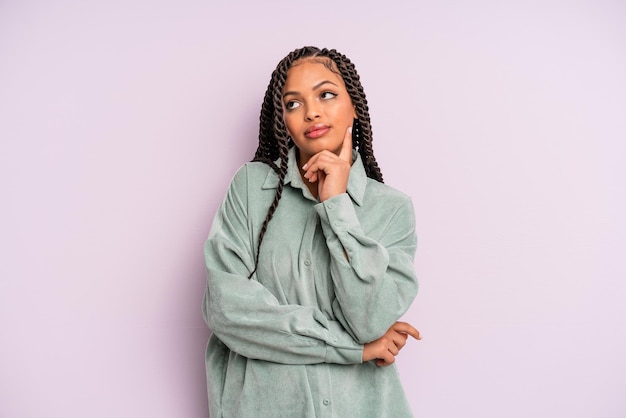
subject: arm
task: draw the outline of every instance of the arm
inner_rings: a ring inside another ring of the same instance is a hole
[[[207,269],[207,285],[203,308],[205,320],[216,336],[233,351],[245,357],[287,364],[336,363],[361,363],[363,346],[356,343],[337,321],[330,321],[319,309],[297,305],[280,305],[277,299],[257,281],[247,278],[254,265],[254,255],[247,213],[247,169],[243,168],[237,173],[217,214],[205,245],[205,258]]]
[[[351,129],[348,129],[344,137],[343,145],[338,155],[328,151],[322,151],[310,158],[303,168],[305,178],[312,182],[317,182],[320,202],[316,207],[331,256],[331,271],[337,299],[333,303],[333,310],[337,318],[358,343],[369,343],[384,335],[387,331],[408,308],[417,291],[417,283],[414,272],[413,261],[416,248],[415,223],[412,204],[408,198],[396,196],[384,196],[383,200],[394,199],[395,205],[385,203],[392,217],[376,219],[378,223],[388,221],[384,231],[372,238],[364,232],[350,197],[346,193],[352,159],[352,144]],[[370,202],[378,205],[382,202]]]
[[[416,246],[415,224],[412,204],[408,198],[399,199],[392,213],[386,218],[387,224],[375,239],[367,235],[363,230],[352,201],[348,195],[344,193],[333,197],[317,205],[316,209],[321,219],[322,228],[331,256],[331,274],[335,288],[336,298],[332,306],[338,319],[359,343],[367,343],[380,337],[406,312],[417,292],[417,284],[413,263]]]

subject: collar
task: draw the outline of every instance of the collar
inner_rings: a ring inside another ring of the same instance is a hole
[[[347,193],[356,204],[360,206],[363,202],[367,181],[367,176],[360,156],[354,149],[352,153],[353,163],[350,172],[347,189]],[[291,184],[293,188],[307,189],[301,177],[297,166],[296,155],[296,149],[294,145],[288,152],[287,172],[284,181],[284,185]],[[269,170],[268,174],[262,187],[264,189],[268,189],[277,188],[278,184],[278,176],[273,170]],[[279,159],[274,162],[279,165]]]

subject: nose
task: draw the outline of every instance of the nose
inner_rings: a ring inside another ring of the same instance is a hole
[[[317,105],[313,104],[314,105],[308,105],[306,110],[305,117],[306,121],[311,121],[316,119],[320,117],[320,113],[319,109]]]

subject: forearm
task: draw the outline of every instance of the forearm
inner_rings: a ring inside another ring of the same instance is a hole
[[[298,305],[281,305],[278,301],[263,285],[240,274],[223,271],[224,247],[229,244],[215,240],[208,240],[206,254],[207,260],[207,289],[204,302],[205,320],[214,333],[233,351],[246,357],[287,364],[338,363],[342,364],[359,363],[362,357],[362,345],[356,343],[339,322],[330,320],[317,308]]]
[[[416,244],[413,222],[412,207],[401,206],[390,217],[389,224],[380,235],[373,237],[367,235],[364,231],[348,196],[344,196],[317,206],[322,222],[322,226],[331,257],[331,272],[336,298],[333,304],[333,309],[338,319],[359,343],[370,342],[384,334],[390,326],[406,312],[417,292],[417,282],[414,271],[413,260]]]

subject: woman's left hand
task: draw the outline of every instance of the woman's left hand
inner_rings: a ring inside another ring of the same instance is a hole
[[[311,183],[317,182],[319,200],[324,201],[332,197],[346,192],[347,188],[349,175],[352,162],[352,129],[348,128],[343,141],[339,155],[327,150],[322,151],[312,156],[303,167],[304,173],[304,177]]]
[[[408,336],[411,336],[417,340],[421,340],[420,332],[407,322],[398,322],[393,324],[382,337],[364,345],[362,360],[365,361],[376,360],[377,366],[387,366],[395,362],[395,357],[406,344]]]

